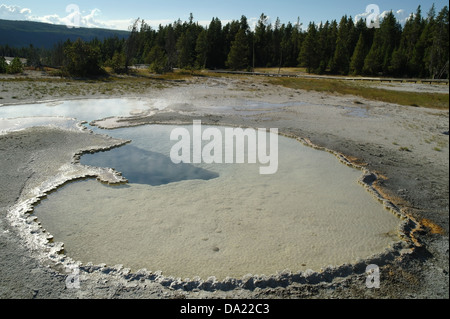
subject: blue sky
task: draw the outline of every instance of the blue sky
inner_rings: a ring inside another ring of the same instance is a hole
[[[123,1],[89,0],[53,1],[11,0],[0,0],[0,19],[27,20],[64,24],[68,15],[66,9],[69,4],[76,4],[81,13],[81,25],[89,27],[107,27],[117,29],[126,29],[130,24],[132,20],[138,17],[145,19],[151,26],[170,23],[179,18],[184,21],[188,19],[190,13],[193,13],[195,21],[205,25],[214,17],[218,17],[225,23],[234,19],[238,19],[244,14],[253,24],[263,12],[274,22],[278,16],[283,24],[289,22],[296,23],[298,16],[305,26],[312,21],[317,22],[335,19],[339,20],[344,15],[355,17],[364,13],[368,4],[377,4],[381,12],[393,10],[397,15],[399,20],[403,20],[416,10],[421,5],[424,16],[435,2],[437,11],[448,5],[448,1],[438,0],[363,0],[346,0],[342,1],[330,0],[310,0],[306,1],[298,0],[220,0],[156,0],[137,1],[133,0]]]

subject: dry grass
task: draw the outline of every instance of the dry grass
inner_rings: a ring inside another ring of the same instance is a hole
[[[421,107],[436,109],[449,109],[449,94],[444,94],[423,93],[394,91],[374,88],[368,88],[354,85],[350,82],[345,82],[340,80],[320,79],[285,78],[272,78],[267,81],[274,85],[280,85],[288,88],[337,94],[358,96],[366,99],[408,106]]]
[[[265,73],[278,74],[280,71],[280,74],[289,74],[293,75],[298,74],[306,74],[307,72],[307,68],[302,68],[299,67],[295,68],[280,68],[282,69],[276,68],[255,68],[255,72],[260,73]]]

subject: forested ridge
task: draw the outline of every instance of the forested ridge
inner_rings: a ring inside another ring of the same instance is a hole
[[[26,48],[32,45],[38,48],[42,48],[51,49],[55,43],[69,39],[74,41],[80,38],[87,42],[97,38],[102,40],[116,35],[123,38],[129,35],[128,31],[113,30],[107,29],[79,27],[81,28],[69,28],[65,25],[61,25],[29,21],[15,21],[0,19],[0,48],[3,44],[5,50],[12,48]]]
[[[352,17],[344,16],[339,21],[335,20],[319,24],[312,22],[303,30],[301,22],[283,24],[278,18],[274,23],[269,23],[268,17],[262,13],[254,29],[251,29],[245,16],[224,25],[219,18],[213,18],[207,28],[195,23],[192,13],[187,21],[178,20],[171,24],[154,29],[138,18],[131,28],[129,38],[110,37],[101,41],[97,39],[87,42],[81,40],[60,42],[51,49],[41,49],[31,46],[20,49],[0,46],[0,56],[19,56],[28,58],[30,65],[62,66],[65,71],[72,75],[84,76],[100,74],[106,66],[118,73],[128,72],[130,65],[147,64],[153,72],[160,73],[171,72],[174,68],[189,69],[212,69],[251,70],[257,67],[305,67],[309,73],[323,74],[437,78],[449,78],[449,13],[447,5],[438,13],[433,6],[425,15],[419,5],[415,14],[412,14],[403,27],[392,12],[387,14],[380,22],[379,28],[369,28],[364,20],[355,21]]]

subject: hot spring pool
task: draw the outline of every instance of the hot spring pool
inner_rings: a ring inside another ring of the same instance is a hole
[[[357,182],[363,172],[341,164],[334,155],[308,147],[293,139],[279,136],[279,171],[273,175],[259,175],[259,164],[190,164],[177,168],[170,162],[169,154],[174,142],[170,141],[170,133],[176,127],[156,125],[100,131],[116,138],[132,140],[130,144],[108,152],[81,157],[82,164],[113,166],[131,182],[120,186],[106,186],[93,179],[70,183],[51,194],[36,207],[34,213],[47,231],[53,235],[55,241],[64,243],[67,256],[85,263],[116,265],[121,264],[135,271],[145,268],[150,271],[162,271],[164,275],[183,279],[197,277],[206,278],[213,276],[222,279],[229,277],[240,278],[247,274],[270,275],[288,269],[294,272],[310,269],[317,271],[327,266],[354,262],[382,252],[391,244],[398,241],[397,230],[401,221],[386,209]]]

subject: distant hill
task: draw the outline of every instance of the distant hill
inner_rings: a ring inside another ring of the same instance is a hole
[[[74,41],[79,38],[83,39],[85,41],[89,41],[97,37],[100,40],[117,35],[120,38],[128,37],[129,33],[130,32],[124,31],[90,28],[69,28],[63,25],[56,25],[44,23],[25,21],[0,20],[0,45],[8,45],[15,48],[28,47],[31,43],[34,47],[41,48],[41,47],[50,48],[56,43],[70,39]]]

